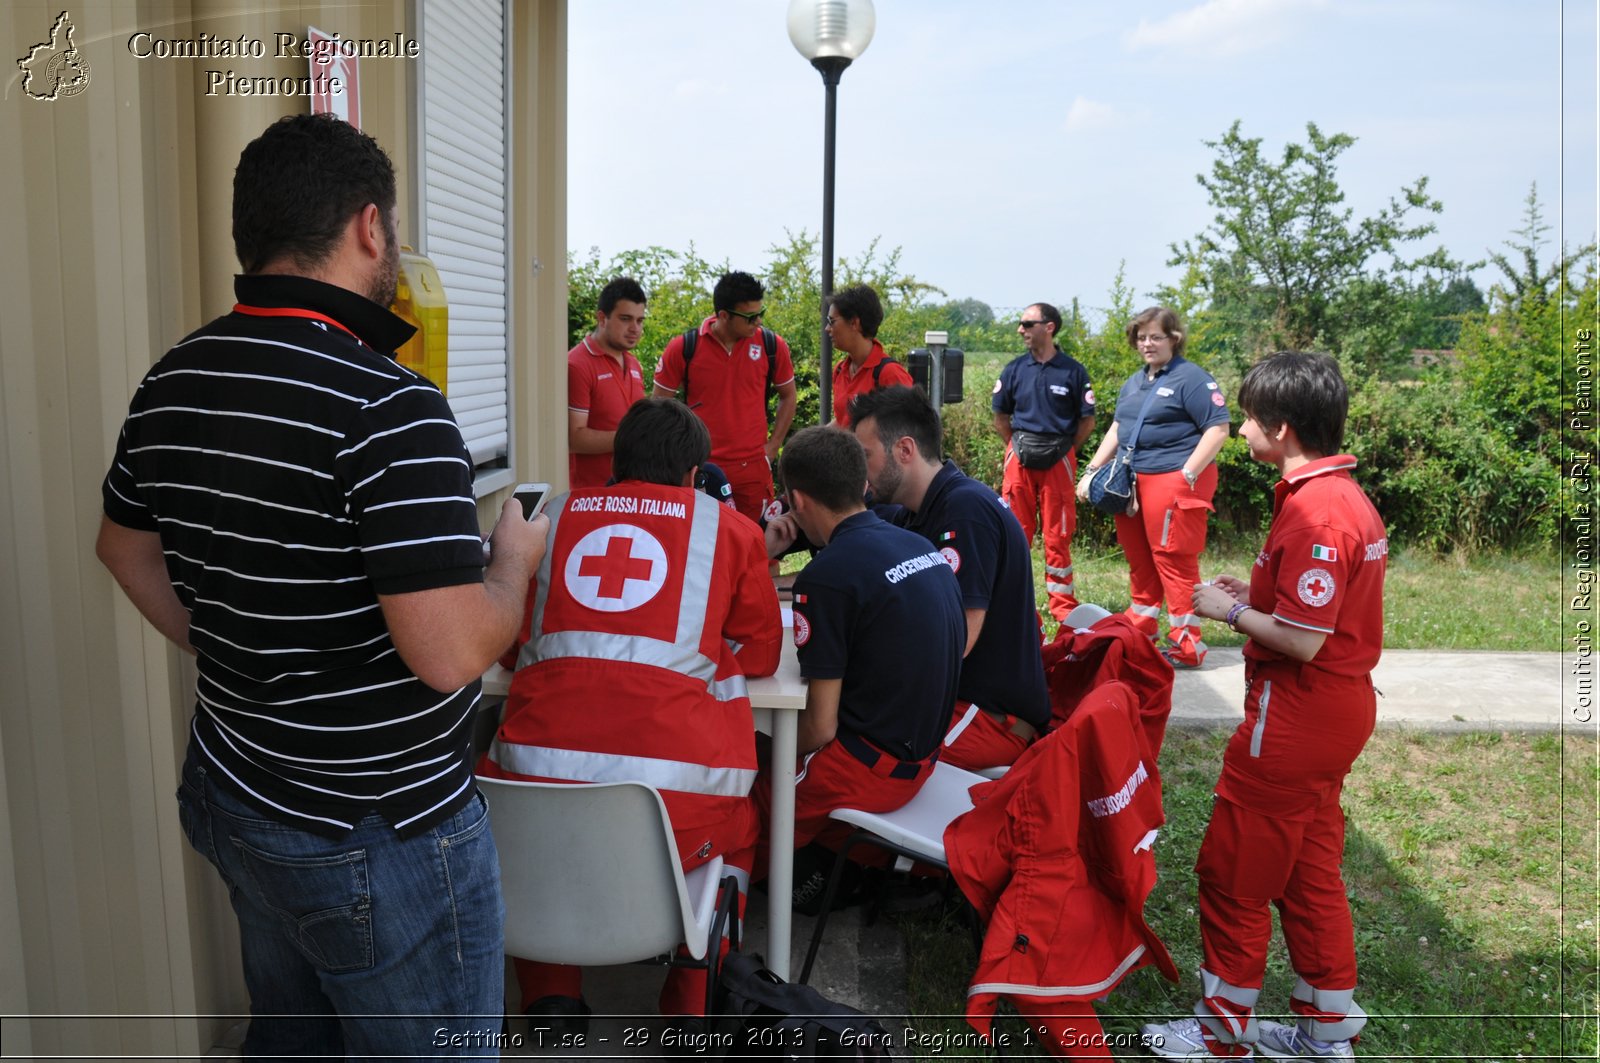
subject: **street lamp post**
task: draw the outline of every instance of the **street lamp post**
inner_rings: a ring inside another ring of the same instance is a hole
[[[827,305],[833,289],[833,240],[837,87],[845,69],[870,44],[875,28],[875,14],[871,0],[791,0],[788,12],[788,33],[795,48],[821,73],[825,89],[825,108],[820,328],[818,360],[820,421],[826,425],[831,418],[831,345],[827,330]]]

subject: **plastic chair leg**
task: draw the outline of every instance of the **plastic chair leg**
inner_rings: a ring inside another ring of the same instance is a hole
[[[850,852],[860,840],[868,840],[875,836],[862,832],[857,832],[848,838],[837,854],[824,894],[822,905],[798,982],[807,985],[820,946],[825,928],[831,914],[834,899]]]

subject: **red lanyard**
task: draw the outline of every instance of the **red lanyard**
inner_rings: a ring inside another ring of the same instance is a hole
[[[319,312],[296,308],[273,307],[275,308],[248,306],[239,302],[233,307],[234,312],[263,317],[294,317],[319,321],[344,331],[359,343],[363,342],[353,331],[338,321]]]

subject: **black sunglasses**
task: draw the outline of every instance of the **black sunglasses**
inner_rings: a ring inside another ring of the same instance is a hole
[[[754,312],[746,313],[735,310],[729,310],[728,313],[733,316],[741,318],[753,324],[763,319],[765,307],[763,307]]]
[[[1044,323],[1042,320],[1028,320],[1024,319],[1019,322],[1020,327],[1024,329],[1031,329],[1031,328]]]

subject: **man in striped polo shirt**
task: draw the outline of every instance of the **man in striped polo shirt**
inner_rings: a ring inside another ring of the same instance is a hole
[[[237,913],[252,1016],[244,1056],[438,1056],[482,1051],[484,1033],[498,1034],[502,1007],[502,937],[497,858],[472,773],[471,736],[481,673],[514,638],[549,525],[525,522],[515,501],[502,510],[485,568],[467,451],[440,390],[391,358],[412,329],[390,312],[397,267],[395,174],[374,140],[330,116],[287,116],[243,150],[234,181],[233,236],[242,267],[234,310],[180,341],[150,370],[133,397],[106,482],[98,554],[147,620],[198,661],[197,704],[178,798],[190,843],[222,873]]]

